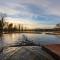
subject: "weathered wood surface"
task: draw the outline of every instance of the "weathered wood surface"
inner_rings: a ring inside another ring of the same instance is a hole
[[[4,55],[3,54],[4,60],[54,60],[51,56],[42,50],[41,51],[41,47],[35,46],[24,46],[20,47],[11,47],[7,48],[3,51]]]
[[[54,44],[52,45],[41,46],[43,47],[41,48],[50,54],[56,59],[54,60],[60,60],[60,44]]]

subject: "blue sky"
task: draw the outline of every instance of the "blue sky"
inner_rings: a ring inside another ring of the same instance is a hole
[[[60,0],[1,0],[0,3],[0,13],[3,12],[1,13],[6,13],[7,15],[7,20],[11,20],[9,21],[13,20],[14,22],[14,20],[26,23],[27,24],[31,24],[43,27],[52,27],[56,25],[54,24],[60,23]]]

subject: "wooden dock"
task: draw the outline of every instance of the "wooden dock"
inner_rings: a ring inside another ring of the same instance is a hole
[[[4,50],[3,55],[4,53],[3,57],[4,59],[2,60],[54,60],[51,56],[42,50],[41,47],[37,46],[23,46],[21,47],[10,47]]]
[[[56,60],[60,60],[60,44],[53,44],[55,45],[50,45],[42,46],[42,49],[48,53]]]

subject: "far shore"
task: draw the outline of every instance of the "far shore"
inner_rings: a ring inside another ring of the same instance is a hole
[[[49,32],[45,34],[57,35],[60,35],[60,32],[53,32],[49,33]]]
[[[7,34],[18,33],[28,33],[33,34],[31,33],[36,34],[42,34],[42,32],[38,32],[32,31],[25,31],[21,32],[4,32],[0,33],[1,34]]]
[[[42,34],[45,33],[43,34],[54,35],[60,35],[60,32],[43,32],[39,31],[41,32],[31,31],[23,31],[19,32],[4,32],[0,33],[1,34],[8,34],[19,33],[24,33],[35,34]]]

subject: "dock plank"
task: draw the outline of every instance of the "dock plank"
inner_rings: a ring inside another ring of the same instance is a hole
[[[8,55],[6,59],[3,60],[54,60],[52,57],[40,49],[42,48],[38,46],[21,46],[23,47],[19,47],[17,48],[21,48],[16,51],[17,52],[14,51],[15,53],[9,56]],[[14,47],[12,48],[14,49]],[[6,50],[5,49],[5,51],[6,51]],[[6,56],[6,55],[5,54],[5,56]]]
[[[56,60],[60,60],[60,44],[51,44],[53,45],[48,45],[42,46],[42,49],[52,55],[55,59]]]

